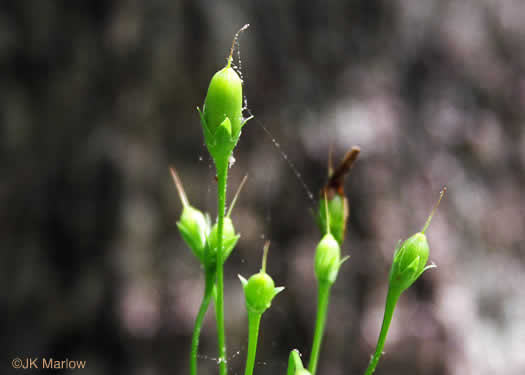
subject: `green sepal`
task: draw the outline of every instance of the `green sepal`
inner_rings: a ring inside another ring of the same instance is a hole
[[[213,133],[206,122],[204,115],[198,107],[197,109],[199,113],[204,134],[205,143],[210,154],[216,163],[223,164],[221,161],[228,160],[238,140],[238,137],[232,136],[232,125],[230,120],[227,116],[216,129]]]
[[[350,256],[348,255],[346,256],[345,256],[340,260],[339,265],[340,266],[348,260],[350,259]]]
[[[218,127],[214,136],[213,145],[212,147],[208,146],[208,150],[215,160],[220,160],[229,158],[238,140],[232,137],[232,125],[230,120],[227,116],[222,123]]]
[[[240,127],[237,133],[235,134],[233,134],[235,139],[238,141],[238,140],[240,137],[241,132],[243,127],[244,127],[246,123],[254,117],[255,116],[251,115],[249,117],[242,120],[240,124]]]
[[[274,292],[272,299],[281,292],[285,290],[285,287],[283,286],[279,287],[275,287]]]
[[[430,269],[436,268],[438,267],[434,264],[429,264],[431,265],[427,265],[419,274],[418,277],[421,276],[422,273]]]
[[[405,271],[406,272],[410,274],[411,273],[415,276],[416,276],[421,272],[418,272],[418,268],[420,263],[420,256],[417,256],[407,267]]]
[[[238,274],[238,277],[243,287],[244,288],[245,288],[248,282],[242,275]]]
[[[202,127],[203,129],[205,140],[206,145],[208,146],[208,144],[212,142],[214,138],[214,133],[210,130],[206,121],[203,112],[199,109],[201,108],[197,107],[197,111],[198,111],[201,122]]]
[[[225,240],[224,247],[224,260],[225,262],[234,249],[240,237],[240,236],[238,233],[235,237],[228,240]]]

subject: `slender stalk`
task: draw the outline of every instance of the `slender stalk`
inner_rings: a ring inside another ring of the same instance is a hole
[[[248,316],[249,324],[249,335],[248,350],[246,362],[245,375],[252,375],[253,373],[255,361],[259,330],[260,322],[262,315],[257,313],[249,312]]]
[[[216,168],[218,180],[218,245],[217,254],[216,285],[217,289],[216,308],[217,330],[219,353],[218,358],[220,375],[227,375],[225,331],[224,322],[224,292],[223,269],[223,235],[225,208],[226,193],[227,187],[228,162],[226,159],[225,161],[216,163]]]
[[[293,375],[299,370],[300,370],[304,369],[302,361],[299,354],[298,350],[295,349],[291,351],[289,358],[288,368],[287,371],[287,375]]]
[[[324,334],[324,330],[326,321],[327,310],[329,302],[330,296],[331,284],[327,282],[319,282],[318,289],[318,305],[315,329],[311,355],[310,358],[309,367],[308,368],[312,375],[315,375],[319,357],[322,340]]]
[[[400,294],[394,292],[389,288],[387,295],[384,314],[383,321],[381,329],[376,347],[376,351],[371,359],[368,367],[364,375],[372,375],[374,372],[381,356],[382,352],[386,339],[388,331],[392,318],[396,304]]]
[[[215,270],[211,270],[211,272],[207,271],[205,274],[205,287],[203,299],[197,315],[193,332],[191,348],[190,363],[190,375],[197,375],[197,362],[198,348],[201,329],[205,315],[208,309],[213,292],[213,287],[215,283]]]

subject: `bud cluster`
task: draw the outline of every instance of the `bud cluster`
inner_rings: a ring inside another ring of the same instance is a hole
[[[212,227],[209,215],[202,212],[189,204],[181,182],[175,170],[171,169],[173,178],[183,206],[183,210],[180,218],[177,222],[177,226],[182,237],[192,252],[199,260],[201,264],[210,269],[215,268],[217,259],[218,249],[218,223],[216,222]],[[229,216],[225,216],[223,224],[223,241],[222,239],[223,263],[228,258],[236,245],[240,237],[235,231],[232,221]],[[236,196],[238,195],[246,179],[243,179]],[[235,197],[227,215],[230,214],[236,199]]]

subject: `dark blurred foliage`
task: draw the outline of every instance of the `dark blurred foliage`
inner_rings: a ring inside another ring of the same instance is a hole
[[[204,146],[196,106],[202,104],[211,75],[224,65],[234,32],[247,22],[253,25],[241,36],[240,51],[248,107],[256,117],[245,127],[231,172],[229,197],[246,172],[250,176],[232,217],[243,238],[225,268],[227,328],[231,374],[241,374],[246,352],[247,325],[242,292],[236,274],[250,275],[259,269],[263,240],[272,240],[268,267],[277,284],[287,286],[263,318],[256,374],[284,374],[289,350],[296,347],[308,357],[315,313],[314,249],[319,238],[310,209],[315,206],[303,184],[316,195],[325,180],[330,146],[338,159],[355,143],[363,150],[345,185],[351,204],[349,231],[343,253],[351,255],[335,284],[319,374],[359,374],[364,371],[379,331],[390,263],[397,241],[419,231],[443,184],[450,189],[428,232],[432,259],[439,267],[426,273],[400,300],[377,374],[523,374],[525,370],[525,261],[523,239],[525,224],[525,22],[525,2],[504,0],[308,1],[64,1],[10,1],[0,4],[0,272],[2,373],[11,373],[10,362],[15,357],[50,357],[88,360],[84,374],[185,374],[187,370],[191,330],[204,286],[199,266],[183,243],[174,224],[181,210],[167,167],[177,167],[193,205],[216,215],[214,171]],[[217,374],[215,326],[211,312],[206,320],[200,350],[201,374]]]

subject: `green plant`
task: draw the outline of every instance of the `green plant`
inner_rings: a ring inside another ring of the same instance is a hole
[[[176,223],[183,238],[203,267],[205,279],[204,295],[196,319],[192,337],[190,361],[190,375],[197,375],[197,357],[199,340],[203,319],[214,297],[217,328],[219,375],[227,375],[224,317],[224,300],[223,265],[235,247],[240,237],[236,232],[230,215],[246,178],[242,182],[228,210],[225,214],[229,161],[245,124],[250,118],[242,119],[242,81],[231,65],[234,46],[239,34],[247,25],[235,35],[226,66],[212,77],[204,103],[203,110],[198,109],[207,148],[214,161],[216,169],[218,186],[217,195],[217,221],[212,227],[210,217],[189,204],[180,179],[175,170],[171,171],[183,208],[180,220]],[[349,213],[349,204],[344,192],[344,179],[361,151],[358,147],[353,147],[334,171],[330,162],[327,182],[321,191],[316,217],[322,236],[314,255],[314,271],[318,285],[317,313],[308,371],[304,367],[298,351],[292,350],[289,357],[288,375],[315,375],[320,354],[328,310],[331,288],[335,282],[342,264],[348,257],[341,258],[341,247],[344,241]],[[429,247],[424,233],[444,193],[444,189],[422,231],[409,238],[395,252],[389,279],[389,286],[383,322],[376,349],[364,375],[369,375],[374,372],[381,355],[396,303],[403,291],[410,287],[424,271],[435,266],[427,266]],[[253,275],[247,280],[239,275],[245,294],[249,328],[249,342],[246,362],[245,375],[253,375],[261,316],[270,306],[273,299],[285,287],[275,287],[274,280],[265,272],[269,242],[264,249],[261,271]]]
[[[224,303],[223,266],[226,256],[223,245],[232,238],[225,238],[224,223],[225,207],[229,161],[233,151],[239,139],[242,128],[249,119],[242,119],[242,80],[231,66],[234,44],[232,46],[226,67],[217,72],[211,79],[202,112],[198,109],[200,116],[207,148],[215,163],[218,185],[218,216],[216,233],[216,292],[216,313],[218,337],[220,374],[223,375],[227,374],[225,333],[224,322]]]
[[[393,261],[389,277],[389,287],[386,299],[384,317],[375,352],[364,375],[369,375],[373,374],[375,370],[383,349],[394,310],[400,295],[414,283],[422,274],[426,270],[436,267],[435,265],[427,265],[429,254],[429,247],[428,242],[424,233],[428,227],[437,208],[446,191],[446,186],[441,191],[439,198],[421,231],[408,238],[401,246],[397,248],[394,254]]]
[[[219,247],[218,242],[218,227],[217,223],[210,229],[211,222],[208,214],[204,214],[200,211],[190,205],[181,181],[175,169],[171,168],[171,173],[183,207],[183,211],[177,225],[180,233],[187,245],[198,259],[203,267],[205,279],[204,295],[196,318],[192,339],[190,359],[190,374],[197,375],[197,359],[199,339],[203,321],[213,295],[216,281],[216,269],[217,255]],[[224,241],[224,254],[223,259],[226,260],[231,253],[237,242],[240,236],[236,234],[230,216],[247,177],[245,176],[241,182],[228,211],[228,213],[224,219],[224,231],[223,235]]]
[[[263,313],[271,306],[271,302],[276,295],[282,291],[285,287],[275,287],[274,281],[266,272],[266,265],[269,246],[269,241],[265,244],[261,269],[259,273],[253,275],[247,280],[240,275],[239,277],[244,289],[246,301],[246,307],[248,312],[249,330],[248,352],[246,362],[245,375],[252,375],[255,362],[256,351],[258,336],[260,321]]]
[[[337,168],[332,170],[330,157],[329,177],[327,182],[321,191],[317,216],[320,230],[323,236],[316,250],[314,261],[314,270],[318,283],[317,314],[309,366],[309,371],[315,375],[321,348],[330,296],[331,288],[335,281],[341,265],[348,257],[341,259],[340,248],[344,240],[349,212],[349,204],[344,192],[344,179],[358,156],[360,151],[359,147],[354,146],[345,156]]]

